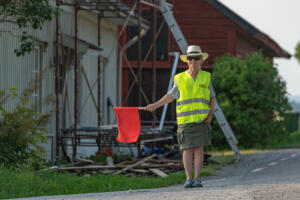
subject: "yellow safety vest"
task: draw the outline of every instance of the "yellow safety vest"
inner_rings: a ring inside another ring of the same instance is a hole
[[[198,74],[195,82],[187,71],[177,74],[174,78],[174,82],[177,81],[178,89],[180,93],[180,97],[177,100],[176,110],[177,118],[177,124],[185,124],[195,122],[200,122],[204,120],[207,116],[210,111],[209,100],[210,102],[210,93],[209,86],[211,79],[211,74],[208,72],[200,70]]]

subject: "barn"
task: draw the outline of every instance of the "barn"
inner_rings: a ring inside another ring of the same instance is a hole
[[[175,18],[188,43],[200,45],[203,51],[209,53],[209,57],[202,69],[213,72],[213,60],[217,57],[227,54],[244,56],[249,53],[261,50],[264,56],[271,59],[275,58],[290,58],[290,54],[279,46],[274,40],[228,8],[217,0],[202,0],[192,1],[194,0],[178,1],[170,1]],[[157,100],[165,94],[167,90],[172,64],[172,57],[168,56],[168,52],[180,51],[159,10],[155,11],[151,7],[144,5],[142,11],[142,15],[151,22],[150,29],[142,40],[142,50],[141,54],[142,60],[142,87],[149,101]],[[130,106],[139,105],[138,97],[139,91],[137,85],[133,86],[134,78],[129,68],[135,69],[136,75],[139,69],[138,60],[138,44],[136,44],[126,51],[129,62],[123,61],[122,70],[122,104]],[[168,109],[166,120],[175,121],[175,104],[173,103]],[[124,42],[130,38],[137,32],[137,28],[128,26],[126,35],[122,38]],[[147,52],[152,44],[156,44],[156,54],[153,59],[153,52],[146,58]],[[186,69],[186,65],[181,61],[177,66],[179,72]],[[152,120],[152,115],[146,113],[141,116],[145,120]],[[157,41],[153,43],[154,39],[153,33],[157,33]],[[143,97],[142,106],[148,103]],[[157,118],[160,119],[160,111],[157,111]],[[155,99],[153,99],[153,89],[155,92]],[[155,73],[155,82],[152,78]]]

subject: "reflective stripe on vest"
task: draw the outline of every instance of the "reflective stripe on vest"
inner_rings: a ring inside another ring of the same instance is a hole
[[[208,109],[204,110],[197,110],[189,111],[178,113],[177,112],[177,117],[188,116],[192,115],[201,114],[209,113],[211,111]]]
[[[200,102],[204,103],[209,104],[209,101],[207,99],[199,98],[193,98],[195,99],[190,99],[179,101],[178,101],[176,105],[178,106],[188,104],[195,102]]]
[[[203,71],[199,71],[195,82],[188,72],[186,71],[179,74],[174,77],[174,82],[176,79],[180,96],[177,100],[176,108],[177,118],[177,124],[183,124],[203,121],[207,116],[210,111],[209,103],[210,97],[210,92],[209,88],[210,80],[210,73]]]

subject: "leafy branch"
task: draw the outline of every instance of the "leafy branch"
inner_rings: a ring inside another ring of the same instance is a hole
[[[0,22],[6,22],[15,24],[22,30],[22,34],[19,39],[21,43],[19,48],[14,50],[15,54],[18,56],[23,56],[27,53],[29,53],[34,49],[34,44],[31,34],[30,36],[27,29],[40,30],[44,27],[43,26],[46,21],[52,21],[52,16],[56,14],[56,12],[50,5],[48,0],[0,0],[0,9],[1,17]]]
[[[296,47],[295,56],[299,63],[300,63],[300,42],[299,42]]]

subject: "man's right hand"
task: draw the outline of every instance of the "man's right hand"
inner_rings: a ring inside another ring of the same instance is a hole
[[[150,104],[146,106],[145,109],[146,110],[150,112],[151,112],[155,111],[156,107],[154,104]]]

